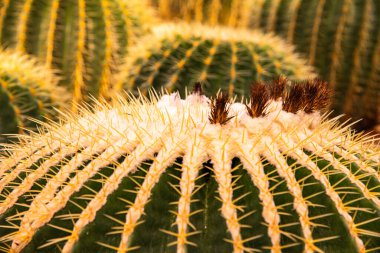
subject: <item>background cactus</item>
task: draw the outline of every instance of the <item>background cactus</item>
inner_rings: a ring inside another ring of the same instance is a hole
[[[126,90],[135,89],[147,90],[152,87],[158,89],[162,87],[170,91],[179,90],[181,94],[185,94],[185,87],[199,81],[205,85],[209,94],[213,94],[219,89],[228,90],[229,95],[237,94],[241,95],[249,91],[249,86],[253,80],[267,80],[280,75],[285,75],[294,80],[305,79],[313,76],[312,69],[302,60],[297,57],[292,48],[277,38],[257,32],[249,32],[242,30],[234,30],[226,28],[212,28],[200,25],[188,25],[184,24],[176,25],[167,24],[159,26],[153,28],[153,35],[146,38],[136,48],[131,49],[131,53],[126,59],[127,64],[120,78],[119,90],[123,83]]]
[[[235,26],[238,24],[241,26],[248,24],[250,19],[252,17],[250,11],[254,10],[253,6],[266,1],[264,0],[191,0],[187,1],[177,0],[150,0],[150,3],[157,8],[160,17],[165,20],[182,19],[189,22],[195,21],[205,23],[211,25],[215,25],[219,24]]]
[[[14,147],[9,156],[0,160],[0,237],[1,249],[6,252],[183,252],[345,252],[374,252],[380,247],[379,192],[379,146],[371,146],[372,139],[355,135],[346,127],[338,126],[335,120],[324,120],[319,111],[327,101],[325,84],[316,80],[292,86],[285,94],[283,82],[266,85],[260,84],[252,87],[250,104],[230,103],[225,95],[211,100],[201,94],[200,87],[183,101],[177,93],[162,96],[159,100],[131,99],[127,102],[122,100],[111,106],[100,106],[92,113],[85,111],[82,118],[67,116],[67,123],[61,126],[50,126],[47,134],[34,135],[23,144]]]
[[[334,1],[318,0],[192,0],[188,1],[168,0],[151,1],[159,8],[159,13],[165,18],[169,19],[182,17],[189,21],[194,20],[210,24],[215,24],[219,23],[232,26],[243,27],[259,28],[266,32],[271,32],[281,36],[290,43],[294,44],[298,52],[308,59],[308,63],[315,66],[323,79],[328,80],[335,92],[335,97],[331,106],[337,114],[344,113],[355,119],[364,118],[359,124],[363,128],[374,126],[376,122],[380,124],[379,118],[380,112],[380,54],[380,1],[374,0],[338,0]]]
[[[36,119],[40,121],[45,121],[49,119],[54,120],[59,115],[52,107],[61,108],[68,101],[68,97],[65,93],[64,89],[56,87],[58,80],[51,71],[37,64],[36,60],[22,54],[9,51],[0,51],[0,131],[0,142],[5,142],[8,138],[3,134],[13,134],[22,133],[24,129],[35,130],[37,123],[29,119],[28,117]]]
[[[59,84],[67,86],[73,94],[74,103],[84,100],[88,102],[88,93],[95,97],[102,96],[107,97],[108,92],[111,87],[113,74],[117,72],[122,57],[126,54],[127,46],[134,37],[142,33],[144,23],[150,18],[150,14],[144,1],[132,0],[97,0],[93,1],[81,0],[0,0],[0,41],[3,46],[15,48],[20,51],[35,55],[48,66],[59,70],[62,77]]]

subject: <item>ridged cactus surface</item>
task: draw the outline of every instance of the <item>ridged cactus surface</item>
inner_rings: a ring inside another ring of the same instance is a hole
[[[156,7],[161,18],[168,20],[183,19],[189,22],[193,21],[205,23],[212,25],[222,24],[225,25],[230,25],[234,26],[238,24],[242,26],[243,24],[247,25],[252,17],[250,12],[255,4],[262,3],[267,0],[190,0],[186,1],[180,0],[150,0],[151,4]]]
[[[60,85],[66,85],[73,94],[73,102],[88,101],[89,94],[96,97],[103,96],[107,97],[112,85],[112,77],[118,70],[122,57],[126,55],[127,45],[138,35],[142,34],[146,22],[149,18],[148,9],[144,1],[132,0],[0,0],[0,43],[5,47],[10,47],[36,56],[49,67],[60,70],[61,78]]]
[[[315,66],[322,78],[329,81],[335,92],[335,97],[331,106],[337,114],[344,113],[356,119],[365,118],[360,124],[364,127],[373,126],[377,121],[379,125],[380,102],[380,0],[335,0],[331,1],[323,0],[200,0],[181,1],[175,0],[153,1],[159,8],[159,13],[166,19],[183,18],[188,21],[193,20],[215,25],[219,23],[232,26],[241,27],[259,28],[266,32],[271,32],[281,36],[296,46],[297,52],[301,53],[308,59],[308,63]]]
[[[312,69],[294,53],[292,48],[277,38],[269,35],[265,35],[258,32],[250,32],[243,30],[235,30],[220,27],[214,28],[201,25],[173,24],[165,24],[153,28],[153,35],[146,38],[135,47],[127,58],[127,65],[123,71],[119,87],[124,83],[124,89],[129,90],[134,89],[147,90],[153,87],[157,89],[163,88],[169,91],[179,90],[180,94],[185,94],[185,87],[199,81],[205,85],[208,94],[212,94],[221,89],[227,91],[230,96],[236,94],[240,95],[248,93],[251,82],[255,80],[267,80],[284,74],[293,80],[307,79],[313,76]]]
[[[36,60],[28,56],[10,51],[0,51],[0,142],[5,142],[8,138],[3,134],[16,134],[21,133],[26,129],[31,130],[35,130],[37,123],[29,119],[31,118],[41,121],[45,121],[49,119],[54,120],[58,117],[58,113],[54,110],[54,106],[58,109],[63,106],[68,99],[64,89],[57,87],[57,77],[48,69],[38,64]]]
[[[94,113],[84,111],[80,119],[67,115],[67,123],[60,126],[50,126],[48,134],[31,136],[22,144],[12,147],[9,156],[0,159],[0,245],[3,252],[179,252],[235,252],[325,252],[330,253],[375,252],[380,248],[379,149],[368,137],[354,135],[348,127],[339,126],[335,120],[327,120],[318,112],[327,102],[325,84],[317,80],[295,85],[285,92],[282,83],[258,84],[252,88],[250,104],[232,103],[225,94],[210,100],[201,93],[200,87],[182,101],[177,93],[147,100],[143,98],[139,99],[121,100],[112,106],[98,106]]]

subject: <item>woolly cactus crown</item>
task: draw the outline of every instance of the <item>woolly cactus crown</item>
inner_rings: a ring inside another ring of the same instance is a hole
[[[0,134],[16,134],[23,131],[23,129],[34,129],[36,126],[36,122],[31,121],[28,117],[43,121],[47,119],[54,119],[59,115],[53,108],[62,108],[69,98],[65,93],[64,89],[57,86],[58,80],[52,71],[37,62],[34,58],[8,50],[4,51],[0,49]],[[0,135],[0,141],[3,142],[6,138]]]
[[[4,252],[239,252],[362,252],[376,250],[380,245],[379,232],[379,147],[370,145],[371,139],[353,135],[349,128],[336,126],[336,120],[324,120],[319,111],[327,101],[325,84],[316,80],[296,85],[286,91],[284,87],[285,80],[280,79],[271,84],[253,85],[251,101],[247,104],[230,102],[226,96],[218,95],[211,100],[202,94],[200,86],[183,100],[175,93],[150,102],[143,98],[117,102],[114,106],[99,106],[94,113],[84,111],[80,120],[67,115],[67,124],[49,127],[49,133],[25,138],[25,144],[10,147],[11,155],[0,160],[0,244]]]
[[[178,18],[188,21],[196,21],[212,25],[221,24],[236,27],[244,27],[261,30],[265,33],[272,33],[281,37],[289,43],[294,45],[298,52],[308,60],[308,64],[313,65],[320,76],[329,82],[334,92],[334,98],[330,107],[337,115],[344,114],[355,119],[362,119],[355,127],[362,128],[371,128],[375,124],[380,124],[380,53],[380,0],[337,0],[331,1],[321,0],[189,0],[184,2],[179,0],[151,0],[152,4],[158,7],[158,12],[163,18],[171,20]]]
[[[148,36],[134,47],[126,59],[127,64],[120,77],[119,90],[123,87],[127,90],[134,89],[139,89],[146,92],[152,87],[159,89],[163,87],[170,91],[179,90],[180,94],[185,94],[185,87],[200,80],[207,88],[208,94],[213,94],[220,88],[228,91],[229,95],[237,94],[242,95],[247,93],[252,80],[268,80],[281,75],[286,75],[292,80],[300,80],[310,78],[314,75],[310,66],[293,52],[293,48],[274,36],[263,34],[257,31],[236,30],[225,27],[209,27],[198,24],[164,24],[153,28],[153,35]]]

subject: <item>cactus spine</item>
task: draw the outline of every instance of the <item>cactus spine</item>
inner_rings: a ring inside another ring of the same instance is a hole
[[[83,111],[83,118],[67,117],[67,123],[60,126],[48,126],[48,134],[33,135],[23,145],[15,146],[10,155],[1,159],[0,168],[0,246],[6,252],[223,252],[372,252],[380,247],[379,192],[379,149],[368,137],[354,135],[348,127],[337,126],[336,119],[327,120],[319,113],[326,101],[326,85],[318,80],[297,84],[286,90],[282,81],[271,84],[258,84],[252,87],[250,104],[231,103],[226,96],[219,95],[210,101],[199,88],[182,101],[177,93],[162,96],[159,100],[142,98],[116,102],[113,106],[99,106],[93,112]]]
[[[116,73],[121,62],[121,58],[126,55],[127,45],[144,31],[144,22],[149,16],[143,12],[148,12],[144,1],[130,0],[97,0],[93,1],[83,0],[13,0],[7,1],[3,0],[0,6],[0,36],[0,43],[6,47],[14,47],[19,50],[36,56],[49,67],[60,70],[61,78],[60,85],[66,85],[73,94],[73,100],[74,104],[83,100],[88,101],[88,95],[108,97],[112,82],[112,74]]]
[[[60,108],[69,100],[62,88],[56,87],[58,79],[50,70],[37,64],[36,60],[24,55],[10,51],[0,51],[0,109],[0,141],[4,143],[8,138],[2,134],[15,134],[22,133],[24,129],[32,130],[37,126],[36,122],[32,121],[28,117],[41,121],[52,120],[56,119],[58,113],[53,108]]]
[[[158,11],[168,19],[177,18],[182,16],[189,20],[194,20],[210,24],[215,24],[219,23],[232,26],[258,28],[281,36],[289,42],[294,44],[298,52],[307,57],[309,64],[314,65],[323,79],[328,80],[334,89],[335,95],[331,108],[337,114],[344,113],[355,119],[364,118],[360,124],[363,128],[372,127],[377,121],[379,125],[380,105],[380,87],[379,83],[380,77],[380,26],[380,2],[376,0],[338,0],[334,1],[318,0],[208,0],[201,1],[191,0],[186,4],[178,5],[171,4],[176,0],[163,0],[161,1],[153,1],[157,6],[166,5],[171,7],[164,13]],[[214,9],[210,7],[215,1],[220,8]]]
[[[294,80],[305,79],[313,76],[312,69],[294,54],[291,47],[287,45],[277,38],[257,32],[250,32],[242,30],[233,30],[226,28],[211,28],[206,26],[181,24],[177,25],[167,24],[152,28],[154,34],[146,38],[135,48],[131,50],[131,54],[126,58],[127,65],[120,78],[119,89],[124,84],[125,90],[134,89],[147,90],[152,87],[158,89],[162,87],[170,91],[179,90],[181,94],[185,94],[185,86],[198,81],[204,83],[209,94],[214,94],[220,88],[228,91],[229,95],[237,94],[241,95],[248,92],[251,80],[267,80],[280,75],[285,75]]]

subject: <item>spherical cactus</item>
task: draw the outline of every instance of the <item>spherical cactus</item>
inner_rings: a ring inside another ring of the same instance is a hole
[[[210,95],[221,89],[228,90],[229,95],[238,94],[242,95],[248,91],[252,80],[268,80],[280,75],[285,75],[292,79],[305,79],[313,76],[312,70],[292,52],[292,48],[277,38],[257,32],[249,32],[242,30],[233,30],[226,28],[212,28],[200,25],[188,25],[184,24],[176,25],[169,24],[153,27],[153,35],[148,37],[130,52],[124,72],[121,76],[118,87],[124,86],[125,90],[138,89],[147,91],[151,87],[158,89],[162,87],[170,91],[179,90],[181,94],[185,94],[185,87],[199,81],[205,84]]]
[[[37,64],[36,60],[24,55],[10,51],[0,51],[0,131],[0,143],[8,139],[4,134],[15,134],[22,133],[25,129],[34,130],[37,125],[31,118],[41,121],[45,121],[49,119],[54,120],[59,115],[54,108],[58,109],[64,105],[64,103],[68,101],[68,97],[65,93],[64,89],[57,87],[57,77],[48,69]]]
[[[88,101],[89,94],[95,97],[102,96],[107,97],[112,83],[112,75],[117,72],[122,58],[126,54],[127,46],[135,37],[143,32],[146,20],[150,17],[144,1],[132,0],[77,0],[8,0],[2,2],[0,8],[0,41],[3,46],[15,48],[19,50],[36,56],[49,67],[60,70],[61,78],[60,85],[66,85],[73,94],[74,105],[83,100]]]
[[[359,124],[362,128],[373,127],[376,123],[380,124],[379,118],[380,112],[380,44],[380,1],[374,0],[337,0],[333,1],[319,0],[219,0],[190,0],[185,3],[174,0],[151,1],[158,6],[159,13],[164,17],[170,19],[182,17],[188,20],[194,20],[210,24],[222,24],[240,27],[260,28],[265,32],[270,32],[279,35],[295,46],[298,52],[308,59],[308,63],[315,66],[321,77],[329,81],[335,92],[331,107],[337,114],[345,113],[349,117],[356,119],[364,118]]]
[[[220,94],[210,100],[204,95],[199,87],[183,101],[177,92],[160,98],[119,100],[112,106],[99,106],[92,112],[85,111],[80,119],[68,116],[66,125],[50,127],[47,134],[34,135],[22,144],[15,146],[8,156],[2,158],[0,165],[0,246],[6,252],[179,252],[328,252],[375,252],[380,246],[379,196],[380,192],[379,172],[380,150],[368,137],[355,135],[349,128],[337,125],[336,119],[327,120],[318,112],[326,103],[327,90],[324,82],[309,81],[286,88],[281,81],[266,85],[260,83],[252,87],[250,103],[230,103],[228,96]]]

